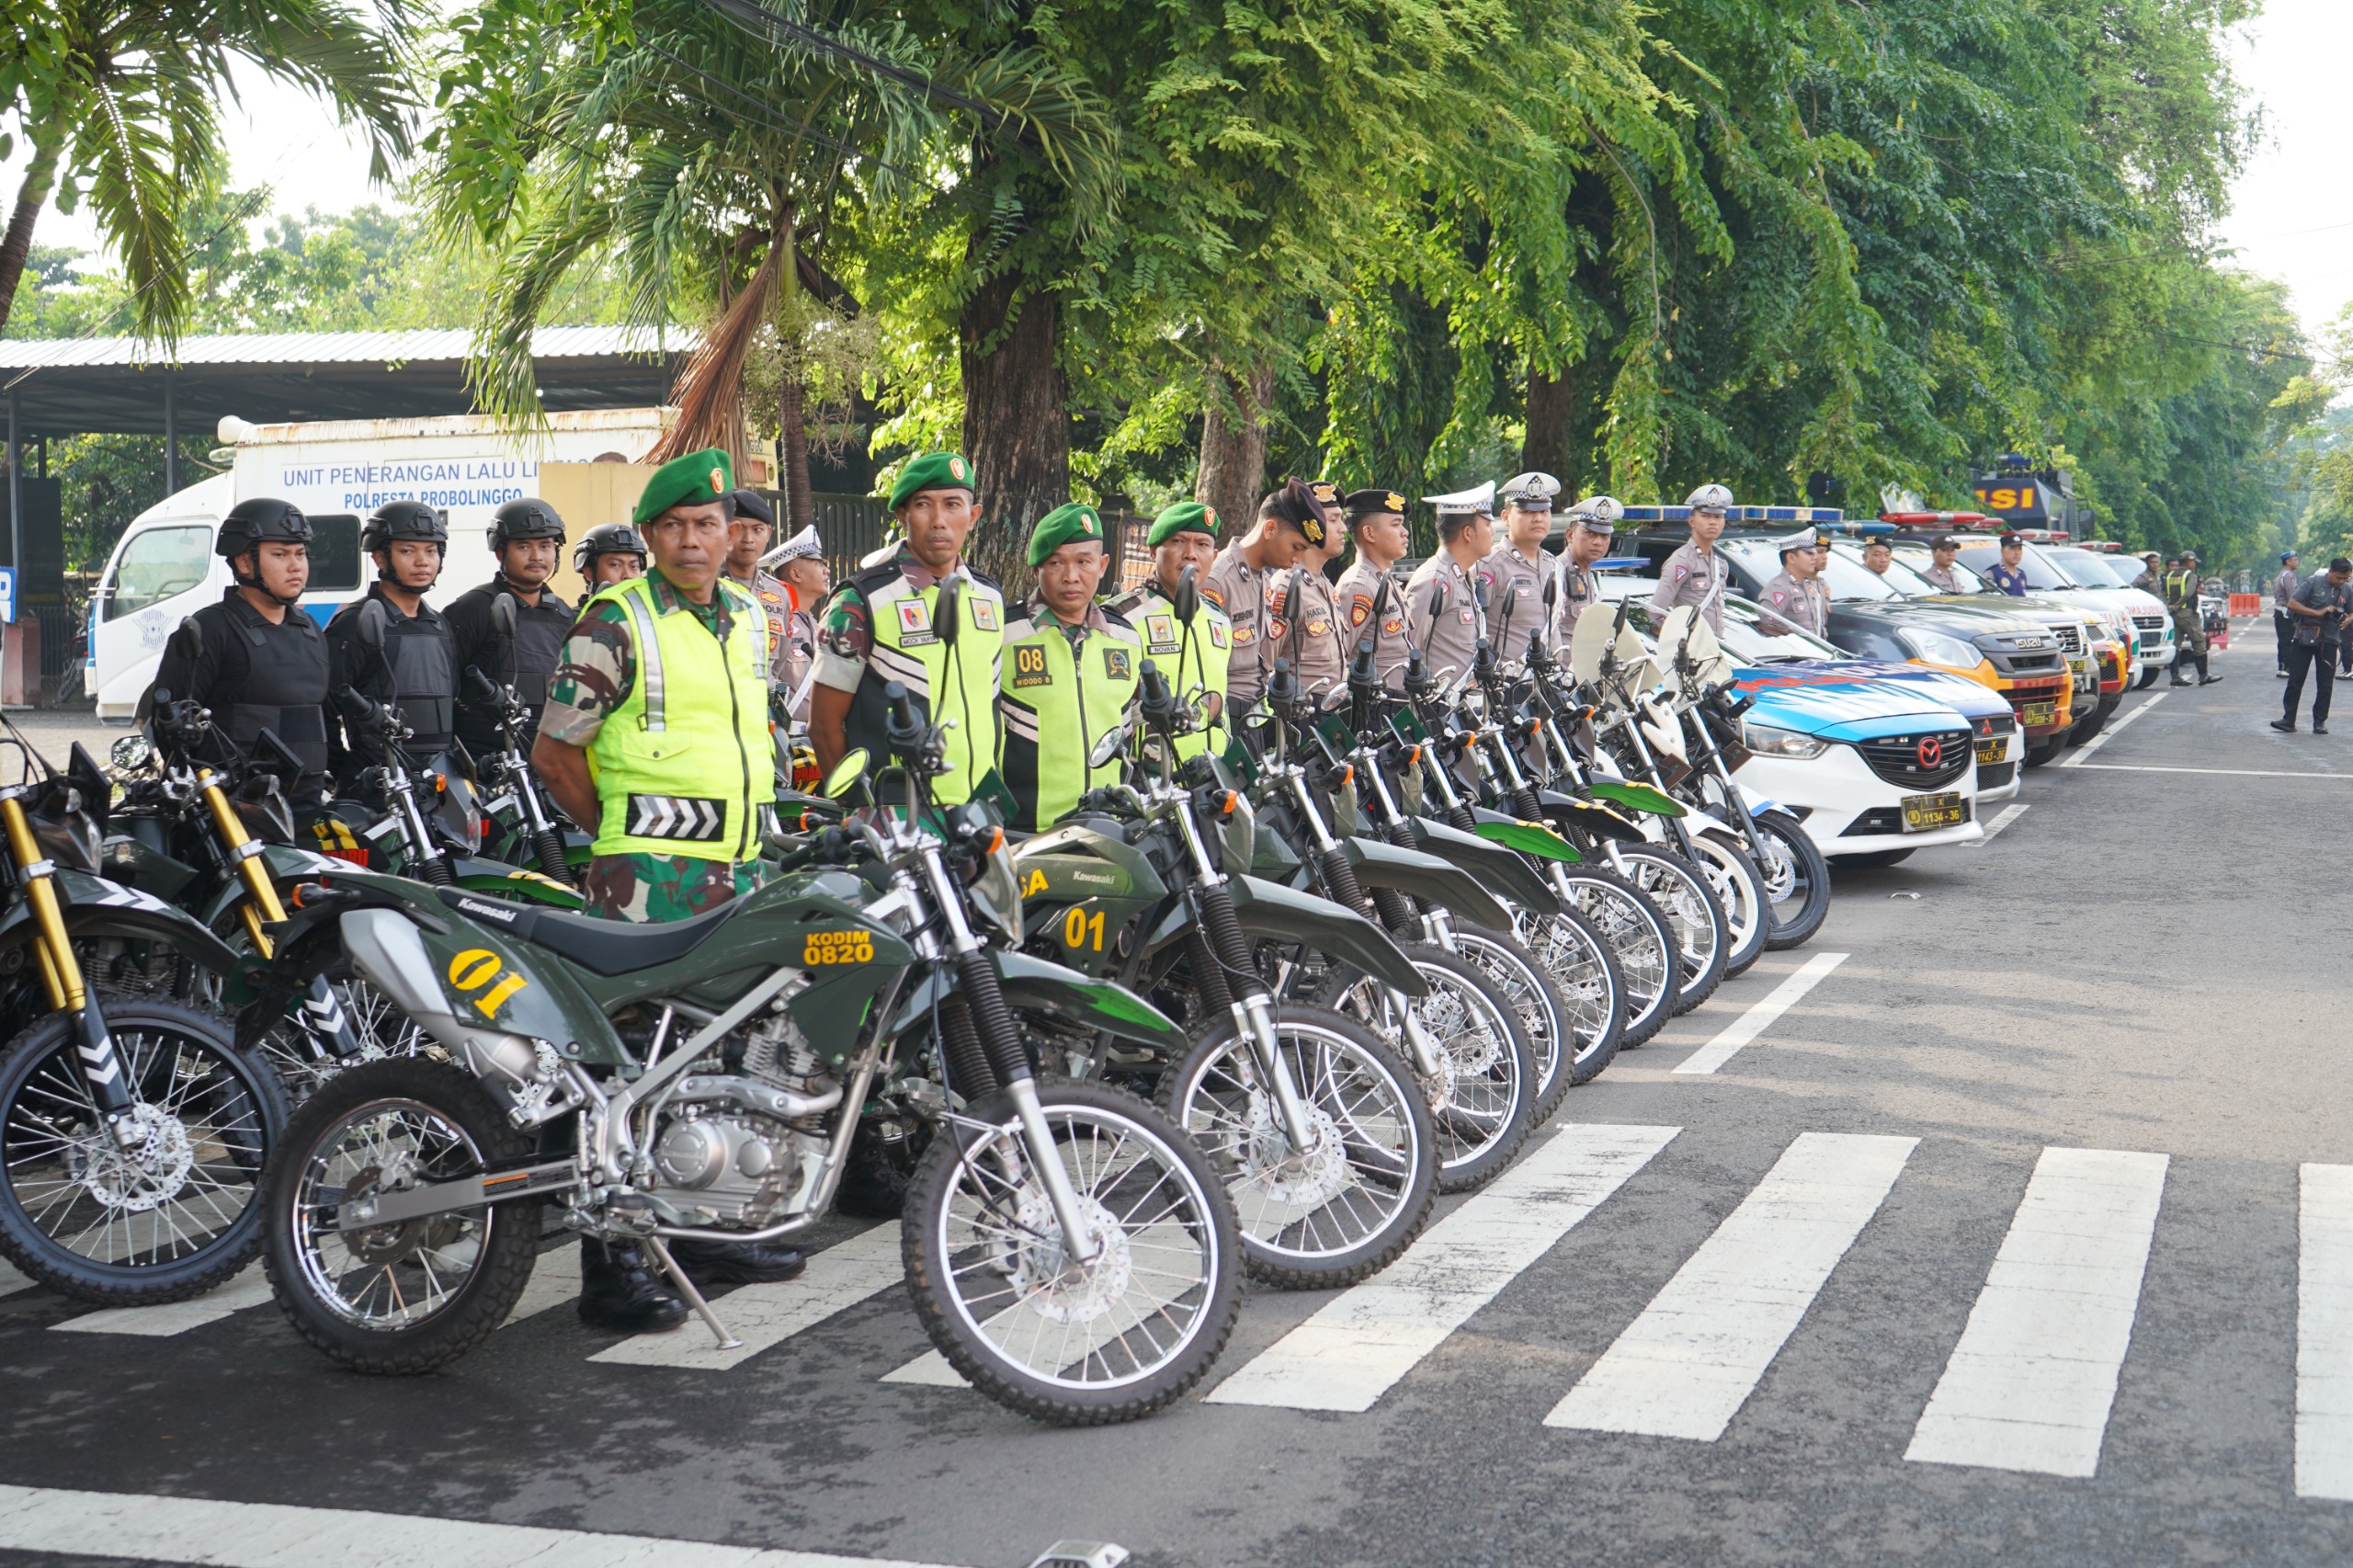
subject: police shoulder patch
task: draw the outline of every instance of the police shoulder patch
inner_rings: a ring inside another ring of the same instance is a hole
[[[1124,681],[1132,678],[1132,663],[1130,651],[1127,647],[1113,645],[1104,650],[1104,664],[1107,676],[1114,680]]]

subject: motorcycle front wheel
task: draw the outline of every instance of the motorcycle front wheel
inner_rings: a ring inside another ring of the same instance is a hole
[[[1700,1005],[1715,993],[1724,976],[1732,943],[1726,913],[1708,878],[1691,862],[1675,851],[1654,845],[1612,844],[1608,850],[1617,869],[1660,911],[1676,940],[1680,967],[1679,986],[1668,1013],[1678,1017]]]
[[[1746,852],[1711,832],[1693,832],[1693,863],[1708,881],[1724,914],[1728,939],[1723,973],[1728,980],[1745,973],[1764,954],[1771,929],[1770,905],[1763,876]]]
[[[101,1007],[132,1100],[128,1139],[107,1125],[81,1068],[71,1014],[55,1013],[13,1042],[0,1062],[0,1249],[27,1276],[78,1300],[107,1307],[141,1306],[186,1300],[222,1283],[251,1259],[261,1242],[260,1190],[264,1168],[286,1123],[285,1104],[273,1074],[237,1048],[221,1021],[187,1007],[160,1003],[105,1002]]]
[[[907,1195],[902,1244],[910,1293],[931,1342],[970,1384],[1004,1405],[1037,1419],[1064,1426],[1103,1425],[1144,1417],[1182,1395],[1206,1373],[1224,1346],[1240,1310],[1241,1252],[1233,1206],[1204,1154],[1165,1114],[1130,1095],[1100,1084],[1050,1078],[1035,1080],[1043,1117],[1093,1249],[1077,1256],[1035,1167],[1009,1089],[986,1096],[944,1126],[917,1165]]]
[[[1620,1046],[1627,1007],[1623,983],[1608,942],[1584,917],[1570,912],[1537,917],[1515,910],[1518,937],[1504,941],[1476,926],[1457,927],[1462,956],[1478,965],[1513,1004],[1529,1030],[1537,1057],[1537,1101],[1531,1125],[1541,1126],[1556,1111],[1568,1087],[1588,1082],[1605,1068]],[[1542,983],[1534,986],[1519,967],[1524,963]]]
[[[1647,1040],[1664,1026],[1680,992],[1681,961],[1675,936],[1657,905],[1629,880],[1591,861],[1564,869],[1568,887],[1577,913],[1608,941],[1620,977],[1625,1016],[1617,1049],[1631,1049]]]
[[[1794,814],[1776,810],[1756,814],[1752,820],[1765,853],[1756,863],[1764,881],[1772,926],[1765,945],[1768,950],[1782,950],[1802,946],[1817,935],[1830,909],[1831,892],[1827,866],[1821,852]]]

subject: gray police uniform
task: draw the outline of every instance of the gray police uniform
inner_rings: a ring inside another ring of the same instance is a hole
[[[1576,566],[1564,552],[1559,561],[1556,597],[1549,626],[1549,638],[1555,653],[1567,647],[1573,636],[1580,614],[1599,601],[1598,575],[1588,567]]]
[[[2287,652],[2292,639],[2294,618],[2286,607],[2302,582],[2292,568],[2282,568],[2272,583],[2273,595],[2277,668],[2283,675],[2287,667]]]
[[[1343,628],[1344,653],[1352,665],[1378,602],[1381,613],[1379,625],[1373,628],[1375,669],[1388,690],[1402,691],[1404,670],[1412,643],[1408,641],[1404,587],[1391,577],[1384,602],[1380,590],[1387,575],[1358,556],[1343,574],[1335,589],[1336,607]]]
[[[1920,570],[1919,574],[1928,583],[1946,593],[1958,594],[1964,592],[1955,573],[1948,569],[1938,568],[1932,565]]]
[[[1294,675],[1303,691],[1317,695],[1342,687],[1346,679],[1346,663],[1332,583],[1314,566],[1302,566],[1296,574],[1302,584],[1302,605],[1295,613],[1287,601],[1288,589],[1295,573],[1287,570],[1266,575],[1268,647],[1263,658],[1268,672],[1276,657],[1291,658]]]
[[[1227,676],[1226,704],[1228,712],[1236,715],[1258,699],[1264,690],[1272,662],[1266,653],[1269,618],[1265,574],[1246,561],[1240,540],[1224,547],[1215,557],[1202,586],[1203,596],[1223,611],[1231,623],[1233,644]]]
[[[1784,569],[1766,585],[1762,602],[1780,619],[1818,637],[1825,634],[1830,606],[1829,597],[1818,578],[1802,583]]]
[[[1472,576],[1442,550],[1423,562],[1408,582],[1406,592],[1407,633],[1413,646],[1426,649],[1426,668],[1443,684],[1449,684],[1470,672],[1482,629]],[[1442,590],[1436,613],[1432,614],[1433,585]]]
[[[1531,560],[1507,541],[1486,556],[1474,570],[1476,577],[1485,583],[1491,635],[1495,641],[1495,652],[1501,661],[1517,665],[1524,653],[1527,633],[1543,625],[1542,585],[1547,559]],[[1506,617],[1506,604],[1515,586],[1520,597]]]
[[[1712,551],[1703,555],[1696,544],[1688,541],[1662,563],[1659,585],[1649,602],[1652,611],[1661,619],[1675,608],[1688,604],[1695,608],[1712,631],[1721,635],[1722,604],[1731,574],[1728,564]]]

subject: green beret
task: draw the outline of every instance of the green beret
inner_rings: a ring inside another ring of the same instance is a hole
[[[714,447],[678,457],[655,469],[640,495],[631,519],[640,528],[671,506],[726,501],[733,486],[732,461],[726,452]]]
[[[961,454],[942,451],[921,454],[911,460],[899,473],[889,497],[889,508],[895,510],[923,490],[961,488],[972,493],[975,491],[972,467]]]
[[[1188,531],[1204,533],[1214,539],[1218,533],[1219,518],[1213,508],[1198,501],[1187,501],[1169,506],[1156,516],[1147,535],[1147,546],[1155,548],[1178,533]]]
[[[1094,506],[1070,502],[1041,517],[1031,531],[1027,555],[1028,564],[1033,568],[1042,565],[1058,548],[1070,542],[1091,540],[1102,545],[1108,542],[1100,515]]]

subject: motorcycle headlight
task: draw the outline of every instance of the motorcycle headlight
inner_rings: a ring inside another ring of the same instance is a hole
[[[1821,756],[1828,748],[1828,742],[1801,733],[1774,726],[1753,723],[1743,723],[1743,743],[1751,752],[1762,756],[1804,760]]]
[[[1984,656],[1975,646],[1959,638],[1943,633],[1922,630],[1908,630],[1901,634],[1913,657],[1930,663],[1963,670],[1973,670],[1984,662]]]

